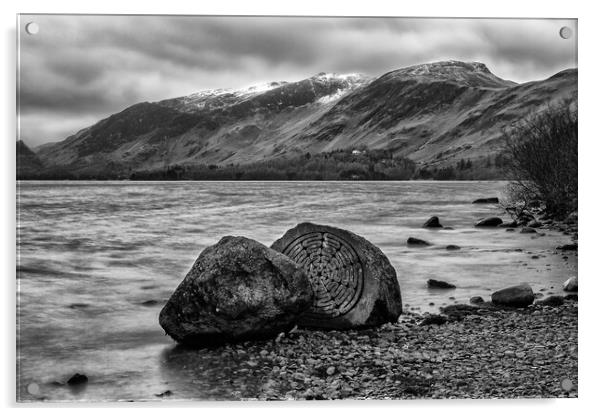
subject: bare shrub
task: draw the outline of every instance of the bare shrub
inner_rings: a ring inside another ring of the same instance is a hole
[[[577,209],[578,167],[578,119],[576,102],[563,101],[531,115],[505,132],[505,152],[508,159],[507,169],[512,181],[509,193],[510,198],[518,205],[524,204],[524,209],[536,201],[543,202],[548,213],[559,218]]]

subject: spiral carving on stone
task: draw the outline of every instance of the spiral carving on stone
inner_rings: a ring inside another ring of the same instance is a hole
[[[353,308],[361,296],[364,280],[364,271],[359,257],[354,248],[348,243],[334,234],[326,232],[314,232],[300,236],[286,247],[284,254],[303,267],[309,277],[315,296],[314,304],[311,309],[311,313],[320,317],[335,317],[344,314]]]

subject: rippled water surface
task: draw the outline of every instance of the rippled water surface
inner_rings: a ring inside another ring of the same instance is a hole
[[[92,182],[20,182],[18,190],[18,393],[21,400],[152,400],[177,380],[181,383],[180,360],[173,358],[173,344],[158,325],[158,312],[203,248],[218,241],[224,235],[244,235],[268,245],[297,223],[308,221],[343,227],[363,236],[381,248],[396,269],[406,309],[433,311],[444,304],[467,303],[470,296],[479,295],[487,299],[493,289],[528,281],[537,292],[558,293],[566,277],[577,272],[574,256],[565,261],[553,248],[570,241],[569,237],[549,230],[542,236],[506,232],[502,229],[474,229],[473,224],[479,217],[505,214],[495,205],[475,205],[470,202],[479,197],[503,196],[504,182]],[[85,389],[73,390],[61,384],[74,372],[86,373],[91,379]],[[458,288],[452,291],[428,290],[424,282],[431,277],[455,283]],[[444,225],[454,230],[428,230],[420,227],[430,215],[438,215]],[[410,235],[433,242],[428,248],[408,248],[405,242]],[[449,243],[461,246],[459,251],[444,250]]]

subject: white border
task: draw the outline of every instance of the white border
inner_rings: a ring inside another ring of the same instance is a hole
[[[3,94],[0,104],[3,152],[1,192],[3,197],[2,210],[2,250],[4,310],[2,325],[3,334],[0,391],[3,406],[22,408],[27,412],[42,411],[46,414],[82,413],[103,414],[112,404],[73,405],[69,408],[15,405],[15,151],[16,13],[68,13],[191,14],[379,16],[496,17],[579,18],[579,28],[580,196],[580,228],[579,273],[582,286],[580,315],[579,358],[579,400],[432,401],[303,403],[194,403],[178,406],[177,412],[193,413],[240,412],[255,414],[278,413],[297,414],[342,411],[363,414],[377,408],[384,412],[462,414],[505,414],[525,411],[552,414],[589,414],[595,408],[600,382],[599,303],[601,274],[596,259],[599,254],[600,208],[600,159],[602,153],[600,125],[601,75],[600,49],[602,17],[594,2],[506,0],[502,2],[439,0],[399,2],[381,0],[345,1],[305,0],[293,3],[262,0],[244,1],[150,1],[101,0],[93,3],[73,0],[4,0],[0,5],[3,36],[1,61]],[[146,414],[164,415],[170,403],[157,404],[121,404],[118,412],[142,411]],[[87,406],[97,407],[89,410],[80,409]]]

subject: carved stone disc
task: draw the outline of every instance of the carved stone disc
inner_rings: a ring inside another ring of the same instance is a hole
[[[351,245],[339,237],[329,232],[312,232],[300,236],[293,241],[282,252],[305,269],[315,294],[315,300],[310,312],[315,317],[336,317],[344,314],[353,308],[362,294],[364,279],[364,271],[359,256]]]

